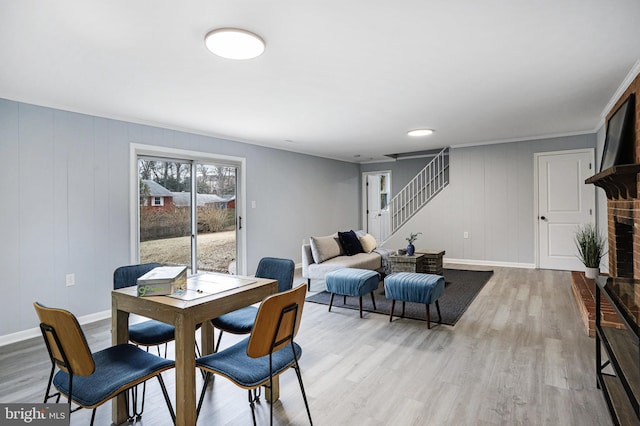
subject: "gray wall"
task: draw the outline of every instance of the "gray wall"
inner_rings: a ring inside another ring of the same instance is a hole
[[[359,226],[359,165],[330,160],[187,133],[73,113],[0,99],[0,176],[2,199],[0,218],[2,241],[0,248],[1,289],[3,296],[0,300],[0,338],[38,326],[32,304],[36,300],[48,305],[69,309],[81,317],[109,310],[113,270],[131,260],[129,219],[131,196],[129,192],[129,143],[138,143],[235,156],[246,158],[247,202],[256,201],[256,209],[248,207],[245,222],[247,233],[247,271],[252,274],[261,256],[291,257],[298,264],[301,259],[301,241],[311,235],[322,235]],[[76,286],[65,287],[65,274],[76,273]]]
[[[596,134],[462,148],[455,148],[450,151],[450,185],[384,244],[387,248],[396,249],[407,245],[405,238],[412,232],[422,232],[416,243],[417,248],[441,248],[446,250],[446,258],[495,263],[530,265],[535,262],[534,207],[534,153],[596,147]],[[396,163],[381,163],[366,166],[379,170],[403,167],[404,160]],[[392,178],[394,186],[402,184],[393,173]],[[462,238],[465,231],[469,233],[469,239]]]

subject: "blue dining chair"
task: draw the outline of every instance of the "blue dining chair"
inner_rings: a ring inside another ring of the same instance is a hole
[[[129,340],[136,345],[148,347],[157,346],[158,355],[160,355],[160,345],[165,344],[164,356],[166,357],[167,351],[167,343],[174,340],[175,336],[175,330],[174,326],[155,320],[149,320],[129,325]],[[160,263],[146,263],[119,267],[114,271],[113,280],[114,289],[119,289],[137,285],[137,279],[154,268],[162,266]]]
[[[258,310],[255,306],[247,306],[223,315],[211,320],[214,327],[219,330],[219,334],[214,352],[218,351],[222,337],[223,332],[242,335],[251,333]],[[269,257],[265,257],[260,260],[254,277],[273,279],[278,281],[278,293],[292,289],[295,264],[291,259],[285,259]]]
[[[303,350],[294,340],[299,328],[307,287],[303,284],[296,288],[269,296],[261,304],[258,310],[253,328],[249,337],[221,351],[196,359],[196,366],[206,374],[197,408],[199,415],[208,386],[213,376],[218,375],[225,377],[241,388],[247,389],[254,425],[256,424],[255,403],[259,401],[259,393],[255,391],[263,386],[273,390],[273,380],[291,367],[295,370],[310,423],[313,424],[298,362]],[[270,424],[273,424],[273,404],[270,403]]]
[[[56,396],[56,404],[62,395],[67,396],[70,413],[83,408],[93,409],[90,425],[93,425],[97,407],[103,404],[123,392],[133,391],[139,383],[144,383],[152,377],[157,377],[172,419],[175,425],[175,415],[161,373],[175,367],[175,362],[150,353],[130,344],[115,345],[92,354],[85,336],[75,316],[66,310],[45,307],[36,301],[34,307],[39,318],[41,331],[48,351],[52,366],[43,403]],[[52,393],[52,384],[58,392]],[[72,410],[72,402],[78,406]],[[128,406],[130,398],[125,398]]]

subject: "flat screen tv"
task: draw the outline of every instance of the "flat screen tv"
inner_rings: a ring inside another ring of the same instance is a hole
[[[635,103],[633,94],[631,94],[614,113],[609,120],[607,125],[605,142],[600,172],[612,167],[618,165],[635,163],[634,142],[634,109]]]

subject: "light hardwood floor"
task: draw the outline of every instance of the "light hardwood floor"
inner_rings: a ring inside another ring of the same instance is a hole
[[[314,423],[321,425],[612,425],[603,397],[596,387],[594,339],[587,336],[571,293],[569,272],[494,268],[494,275],[455,326],[437,325],[428,331],[424,322],[402,319],[389,323],[388,316],[366,313],[361,320],[356,311],[334,308],[330,314],[326,306],[310,303],[305,304],[302,324],[297,340],[303,349],[301,368]],[[49,370],[49,362],[41,338],[0,348],[0,402],[41,402]],[[239,425],[252,424],[246,392],[217,377],[207,395],[198,424]],[[308,422],[294,371],[288,371],[281,376],[281,399],[274,405],[275,425],[304,425]],[[171,423],[156,381],[150,382],[144,416],[137,424],[143,426],[167,425]],[[98,350],[110,344],[110,324],[103,322],[84,328],[93,351]],[[110,425],[110,403],[98,409],[96,425]],[[268,424],[269,405],[263,401],[258,407],[258,424]],[[73,414],[71,425],[87,424],[91,412],[85,410]],[[175,394],[172,373],[164,373],[171,395]],[[224,335],[223,346],[238,341],[238,336]],[[487,269],[460,265],[460,269]],[[296,284],[304,282],[296,276]]]

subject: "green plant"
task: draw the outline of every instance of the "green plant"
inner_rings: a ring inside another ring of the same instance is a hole
[[[596,227],[592,224],[587,224],[579,227],[575,235],[575,241],[578,252],[578,257],[587,268],[599,268],[601,260],[606,253],[605,247],[606,239],[601,235]]]
[[[417,240],[418,236],[419,235],[423,233],[420,232],[416,233],[410,233],[410,236],[405,239],[410,243],[408,244],[413,244],[414,241]]]

